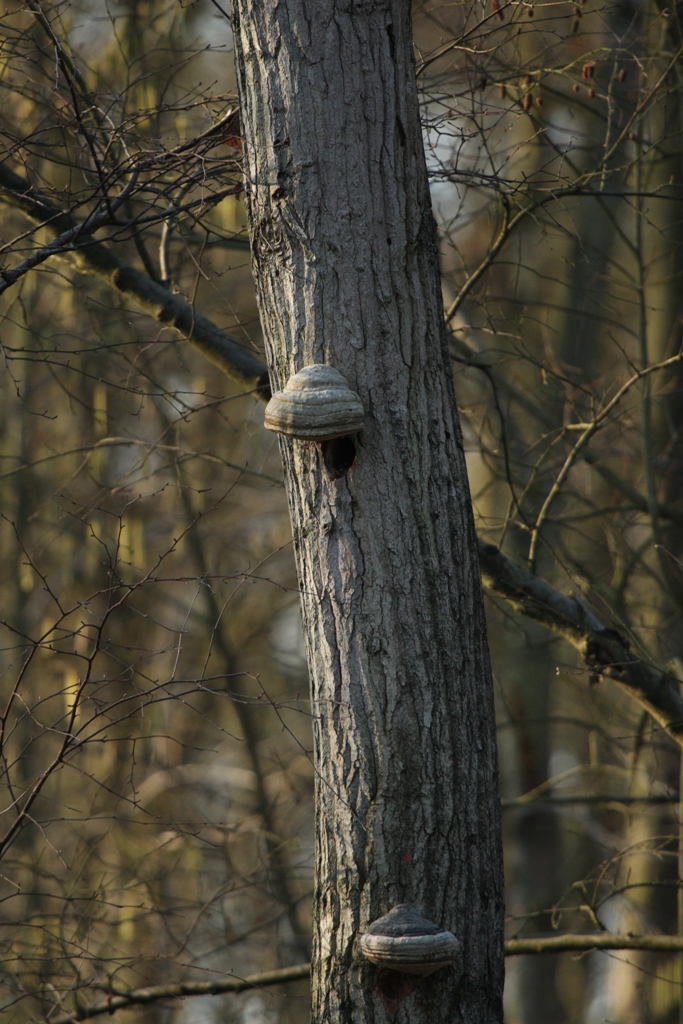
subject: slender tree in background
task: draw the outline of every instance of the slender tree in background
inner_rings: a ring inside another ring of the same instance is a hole
[[[305,364],[327,362],[344,374],[363,401],[367,419],[350,473],[335,480],[325,469],[319,447],[298,441],[281,443],[301,593],[312,691],[316,774],[316,866],[314,903],[313,1020],[322,1022],[387,1021],[398,1011],[373,989],[376,970],[359,962],[358,938],[366,926],[397,903],[412,902],[427,916],[453,930],[463,945],[463,974],[458,986],[451,970],[432,975],[398,1008],[399,1020],[493,1022],[502,1016],[502,872],[492,690],[467,475],[443,323],[439,270],[416,89],[409,2],[315,5],[290,0],[286,3],[233,3],[233,14],[244,139],[246,192],[255,278],[272,382],[279,387]]]

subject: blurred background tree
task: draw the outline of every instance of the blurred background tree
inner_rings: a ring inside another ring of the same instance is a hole
[[[291,540],[276,444],[262,429],[263,366],[245,229],[228,10],[213,0],[15,2],[2,14],[2,298],[0,404],[0,657],[2,998],[8,1021],[67,1020],[141,986],[199,985],[303,964],[308,956],[313,851],[310,716]],[[642,2],[531,3],[467,0],[414,6],[416,59],[434,204],[441,235],[444,301],[480,536],[497,688],[510,940],[554,932],[683,936],[678,679],[683,678],[683,407],[681,399],[681,35],[678,7]],[[677,1021],[683,1011],[682,955],[672,949],[511,956],[507,963],[507,1022]],[[127,1020],[303,1021],[309,1016],[306,981],[279,987],[150,1003],[126,1010]],[[564,599],[562,622],[548,612],[551,595]],[[502,575],[512,562],[525,570],[512,586]],[[528,597],[536,579],[554,589]]]

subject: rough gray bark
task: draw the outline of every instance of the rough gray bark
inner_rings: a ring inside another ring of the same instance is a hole
[[[445,340],[436,248],[417,103],[408,0],[352,2],[348,0],[232,0],[245,150],[245,174],[255,276],[273,386],[281,387],[291,374],[310,362],[328,362],[342,371],[363,401],[367,418],[351,473],[333,482],[323,467],[320,448],[312,442],[281,442],[300,582],[311,679],[317,779],[317,853],[314,915],[313,1020],[327,1024],[379,1021],[486,1024],[502,1021],[502,872],[492,690],[468,483]],[[376,969],[362,960],[356,940],[370,921],[403,900],[456,933],[463,945],[463,980],[452,967],[417,982],[412,992],[376,991]]]

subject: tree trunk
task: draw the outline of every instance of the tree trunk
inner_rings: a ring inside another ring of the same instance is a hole
[[[315,442],[281,441],[301,592],[312,690],[317,786],[317,844],[314,916],[313,1020],[325,1024],[384,1022],[493,1024],[502,1020],[502,875],[493,700],[469,489],[444,331],[435,236],[420,127],[407,0],[232,0],[245,150],[245,176],[254,270],[272,383],[277,388],[305,364],[324,361],[339,369],[362,398],[367,419],[349,475],[331,480]],[[357,940],[370,922],[404,900],[455,933],[463,945],[463,972],[452,966],[414,984],[376,986],[377,970],[361,958]]]

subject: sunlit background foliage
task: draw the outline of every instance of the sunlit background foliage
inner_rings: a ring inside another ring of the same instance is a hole
[[[262,405],[185,342],[122,299],[115,289],[53,257],[38,261],[2,295],[0,402],[0,812],[0,982],[7,1021],[60,1020],[109,993],[155,984],[210,980],[302,963],[308,959],[313,848],[310,712],[290,531],[276,441],[262,429]],[[414,6],[417,68],[434,205],[441,238],[444,300],[479,534],[565,592],[583,596],[643,657],[683,678],[683,405],[678,357],[681,346],[681,37],[677,7],[650,2],[430,2]],[[97,224],[97,240],[189,302],[257,356],[261,350],[241,189],[239,140],[204,135],[236,105],[227,9],[212,0],[9,1],[0,17],[1,159],[73,223]],[[489,604],[497,694],[506,851],[508,935],[605,929],[635,933],[683,931],[679,829],[679,752],[641,708],[610,683],[593,678],[565,645],[500,603]],[[683,977],[680,954],[623,953],[510,958],[505,1015],[509,1024],[678,1021]],[[121,1012],[130,1022],[304,1022],[308,1014],[306,982],[243,994],[160,1001]],[[51,238],[47,230],[3,205],[0,257],[8,270],[31,258]]]

